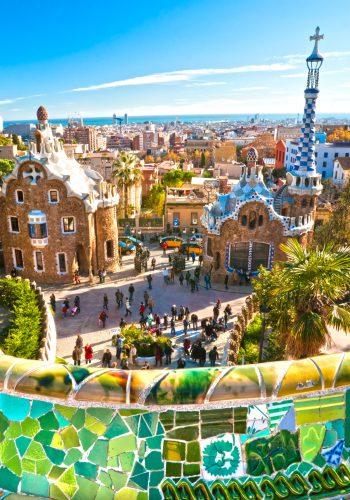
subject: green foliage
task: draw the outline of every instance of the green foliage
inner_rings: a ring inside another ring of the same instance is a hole
[[[27,149],[27,146],[22,142],[20,140],[17,134],[12,134],[12,141],[14,145],[17,145],[17,147],[19,150],[23,150],[23,151]]]
[[[254,319],[251,321],[246,329],[244,336],[243,341],[238,353],[238,364],[241,364],[244,355],[245,364],[258,363],[259,353],[259,345],[262,327],[262,320],[260,315],[256,315]]]
[[[0,134],[0,146],[10,145],[12,144],[12,140],[10,138],[6,137],[5,136]]]
[[[10,278],[0,280],[0,304],[4,307],[9,308],[12,314],[6,336],[0,345],[0,347],[6,354],[29,359],[36,359],[38,355],[39,345],[42,332],[42,317],[36,293],[31,288],[28,282]]]
[[[129,209],[128,188],[142,180],[142,173],[140,167],[140,162],[139,158],[132,153],[122,152],[117,158],[113,165],[113,173],[112,175],[116,178],[118,186],[122,189],[122,200],[124,212],[124,216],[126,219],[129,215],[128,211]]]
[[[267,346],[264,350],[263,359],[269,361],[277,361],[285,359],[286,355],[285,350],[285,344],[281,342],[278,332],[272,332],[268,335],[267,342]]]
[[[275,179],[285,178],[286,176],[286,168],[274,168],[271,173],[272,177]]]
[[[5,177],[12,172],[15,164],[14,160],[0,159],[0,186],[3,182],[4,177]]]
[[[163,180],[164,184],[169,187],[181,187],[184,183],[189,182],[191,182],[192,177],[195,177],[194,173],[190,172],[185,172],[179,169],[175,169],[168,172],[164,175]]]
[[[136,325],[132,324],[132,325],[125,327],[122,331],[122,335],[124,338],[124,348],[127,344],[129,347],[132,345],[136,346],[138,356],[147,357],[154,356],[156,346],[160,344],[164,351],[165,344],[172,342],[167,338],[162,336],[160,337],[156,337],[148,333],[148,331],[143,331],[139,329]],[[112,340],[114,346],[117,338],[113,335]]]
[[[202,168],[206,166],[206,157],[204,152],[202,152],[201,155],[200,163],[200,167],[202,167]]]
[[[251,339],[253,342],[254,340],[259,342],[262,326],[262,320],[260,316],[261,315],[256,315],[252,321],[249,324],[246,330],[245,334],[245,338]]]
[[[164,214],[165,198],[165,189],[163,185],[159,184],[153,186],[148,195],[143,198],[143,208],[150,209],[157,213],[158,216],[162,216]]]
[[[203,172],[203,177],[206,178],[212,178],[212,173],[210,171],[206,170]]]

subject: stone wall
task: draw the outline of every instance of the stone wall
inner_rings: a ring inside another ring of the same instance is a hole
[[[245,298],[245,305],[241,309],[240,313],[236,316],[236,320],[234,324],[231,332],[229,344],[228,358],[228,365],[235,365],[237,362],[238,354],[241,344],[244,333],[248,325],[257,313],[259,310],[259,306],[258,299],[255,293]]]

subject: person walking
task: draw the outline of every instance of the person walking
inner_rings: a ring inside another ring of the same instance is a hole
[[[56,311],[56,299],[54,294],[52,293],[50,296],[50,304],[52,309],[55,314]]]
[[[156,260],[154,256],[151,261],[151,268],[154,272],[156,265]]]
[[[199,366],[202,367],[205,365],[206,357],[206,352],[205,348],[202,345],[198,348],[198,352]]]
[[[121,291],[119,290],[121,289],[117,289],[116,293],[115,291],[115,296],[117,307],[120,308],[122,304],[122,297],[123,295]]]
[[[151,291],[152,287],[152,281],[153,279],[151,274],[150,273],[147,277],[148,285],[148,287]]]
[[[100,268],[98,271],[99,283],[102,284],[103,282],[102,270]]]
[[[117,334],[116,341],[116,357],[118,360],[120,359],[123,347],[124,338],[119,334]]]
[[[191,292],[194,293],[195,291],[195,280],[192,276],[190,279],[190,284]]]
[[[130,364],[134,365],[132,366],[137,366],[137,350],[135,346],[136,345],[131,345],[130,350],[129,356]]]
[[[172,346],[170,341],[169,341],[165,344],[164,348],[165,360],[165,365],[167,365],[171,364],[171,357],[173,350]]]
[[[105,293],[103,297],[103,309],[108,310],[108,302],[109,302],[107,294]]]
[[[211,366],[214,367],[217,359],[218,361],[219,359],[219,355],[217,351],[217,347],[215,346],[210,350],[209,354],[209,358]]]
[[[99,317],[99,321],[102,323],[102,327],[105,328],[106,324],[106,320],[108,317],[106,311],[103,309],[100,313]]]
[[[195,275],[194,278],[195,290],[198,291],[199,291],[199,276]]]
[[[130,301],[128,297],[125,302],[126,312],[125,316],[127,316],[132,314]]]
[[[149,291],[145,290],[143,296],[144,294],[144,302],[146,308],[148,305],[149,297],[150,297],[148,292]]]
[[[183,331],[186,336],[188,332],[188,330],[189,322],[187,318],[185,317],[183,321]]]
[[[153,313],[153,311],[155,304],[154,300],[151,296],[148,301],[148,307],[151,313]]]
[[[170,323],[170,330],[171,328],[170,333],[171,335],[175,335],[176,334],[175,325],[175,321],[174,317],[172,317]]]
[[[184,352],[185,356],[190,356],[190,352],[191,344],[190,340],[187,337],[184,341],[183,345],[184,349]]]
[[[193,313],[191,316],[191,320],[193,329],[196,330],[198,329],[198,318],[197,314]]]
[[[77,269],[74,273],[74,284],[78,284],[82,283],[80,281],[79,271]]]
[[[92,359],[93,355],[93,349],[91,344],[87,343],[84,348],[85,354],[85,363],[87,364],[91,364]]]
[[[228,288],[229,276],[230,275],[226,274],[224,280],[225,287],[226,291]]]
[[[157,367],[159,362],[160,367],[162,367],[162,362],[163,352],[162,348],[160,344],[157,344],[155,348],[155,367]]]
[[[171,314],[172,318],[176,318],[177,314],[177,307],[174,303],[171,308]]]
[[[198,258],[200,268],[201,266],[202,268],[203,262],[203,256],[201,253]]]
[[[77,348],[79,349],[81,353],[82,352],[83,346],[83,339],[81,335],[79,334],[77,334],[76,343],[75,342],[75,347],[79,347]]]
[[[129,299],[131,303],[133,301],[133,297],[135,290],[134,285],[131,283],[128,290],[129,292]]]
[[[195,262],[196,256],[195,252],[193,252],[191,253],[192,263],[194,263]]]
[[[75,311],[79,314],[81,312],[80,305],[80,297],[78,296],[76,296],[74,300],[74,306],[75,306],[77,311]]]
[[[145,310],[145,306],[143,302],[142,301],[139,308],[140,318],[141,320],[144,316]]]
[[[209,290],[210,277],[208,273],[204,275],[205,286],[206,290]]]
[[[105,349],[102,358],[102,367],[106,368],[110,368],[111,366],[112,355],[109,349],[107,349],[109,348]]]
[[[188,288],[190,284],[191,274],[189,270],[188,270],[185,275],[186,285]]]
[[[184,274],[183,276],[182,270],[179,276],[179,282],[181,286],[183,286],[184,278]]]
[[[163,321],[164,329],[165,331],[168,327],[169,319],[167,314],[165,312],[163,316]]]
[[[80,366],[81,360],[81,349],[79,349],[76,345],[72,353],[72,358],[75,366]]]

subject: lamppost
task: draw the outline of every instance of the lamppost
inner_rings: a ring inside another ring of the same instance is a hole
[[[262,304],[260,307],[260,312],[262,319],[262,323],[260,339],[259,354],[259,359],[258,357],[259,362],[262,362],[263,352],[264,338],[265,334],[266,320],[270,309],[266,304]]]

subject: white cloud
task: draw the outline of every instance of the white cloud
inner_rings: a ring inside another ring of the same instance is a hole
[[[253,86],[249,87],[241,87],[232,89],[233,92],[244,92],[253,91],[268,90],[269,88],[270,87],[262,86]]]
[[[73,92],[80,92],[105,89],[117,87],[142,85],[159,84],[191,80],[194,76],[206,76],[222,74],[232,74],[237,73],[260,72],[283,71],[285,70],[294,69],[293,65],[285,63],[272,63],[274,64],[252,65],[242,66],[230,68],[217,68],[197,69],[181,70],[169,72],[158,73],[105,83],[72,89]]]
[[[286,54],[288,55],[280,56],[274,56],[274,59],[282,60],[286,60],[291,63],[304,62],[306,58],[307,58],[309,54]],[[336,59],[345,58],[350,56],[350,51],[328,51],[324,52],[320,50],[321,54],[324,58],[325,59]]]
[[[281,78],[306,78],[307,75],[305,71],[304,73],[300,73],[286,74],[280,75]]]
[[[16,102],[24,100],[33,98],[40,97],[44,96],[46,94],[34,94],[36,95],[25,96],[14,98],[4,99],[0,100],[0,105],[4,105],[16,103]]]
[[[227,82],[221,81],[213,81],[211,82],[194,82],[190,84],[184,86],[189,88],[192,87],[207,87],[214,86],[227,85]]]

